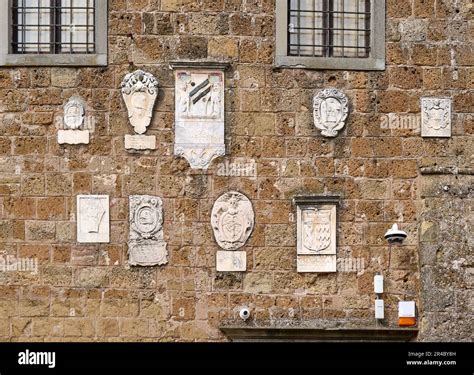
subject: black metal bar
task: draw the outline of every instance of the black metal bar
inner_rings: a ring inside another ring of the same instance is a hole
[[[301,33],[299,30],[301,18],[300,7],[300,0],[297,0],[297,8],[298,12],[297,15],[298,25],[297,40],[298,44],[297,55],[300,55],[301,51],[300,50],[301,37]]]
[[[342,6],[342,13],[343,11],[342,17],[342,21],[340,18],[339,21],[340,22],[342,27],[342,31],[341,35],[342,39],[341,43],[342,45],[342,57],[345,57],[344,46],[345,43],[344,38],[344,32],[345,16],[344,10],[345,6],[345,0],[341,0]]]
[[[365,26],[367,30],[368,28],[369,32],[366,32],[365,39],[365,57],[369,57],[370,51],[368,48],[370,45],[370,36],[372,31],[370,30],[371,26],[371,13],[370,15],[371,7],[371,1],[369,0],[365,0],[365,8],[366,12],[370,12],[366,15]]]
[[[334,26],[334,0],[328,0],[328,28],[329,26],[328,33],[328,42],[327,40],[328,48],[328,57],[333,57],[334,51],[333,44],[334,46],[334,30],[333,32]]]
[[[14,53],[18,53],[18,48],[17,50],[18,44],[18,26],[12,26],[12,38],[11,45],[13,54]],[[12,11],[12,23],[13,25],[18,22],[17,17],[18,19],[18,8],[14,6],[17,5],[17,0],[13,0],[12,5],[13,6]]]
[[[22,27],[22,40],[23,44],[22,49],[22,53],[27,53],[25,52],[26,50],[25,46],[26,44],[26,32],[25,27]],[[26,21],[26,17],[24,9],[22,12],[22,21],[24,22]],[[25,0],[22,0],[22,5],[24,5]]]

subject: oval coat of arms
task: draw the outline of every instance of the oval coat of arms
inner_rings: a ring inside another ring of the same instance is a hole
[[[348,104],[348,100],[345,94],[340,90],[333,88],[328,88],[317,93],[314,97],[313,107],[314,123],[317,128],[321,130],[321,135],[328,137],[333,137],[337,136],[339,130],[343,128],[349,111]]]
[[[244,194],[234,191],[230,191],[220,196],[214,204],[211,215],[211,223],[216,241],[221,248],[227,250],[236,250],[244,246],[250,236],[254,226],[254,213],[251,202]]]

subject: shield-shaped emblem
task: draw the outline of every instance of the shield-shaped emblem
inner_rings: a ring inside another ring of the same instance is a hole
[[[448,123],[447,118],[447,111],[445,107],[439,100],[433,102],[433,106],[426,108],[427,125],[435,130],[439,130],[446,127]]]
[[[313,209],[303,211],[303,246],[308,250],[316,252],[324,250],[331,244],[331,230],[330,226],[331,220],[331,212],[324,210]]]
[[[218,198],[213,207],[211,215],[211,222],[215,238],[219,246],[226,250],[235,250],[241,248],[247,241],[253,229],[254,223],[254,212],[250,200],[244,195],[238,192],[231,191]]]
[[[221,220],[221,226],[223,230],[224,234],[228,241],[233,242],[239,240],[242,236],[244,231],[245,221],[245,217],[243,212],[240,208],[240,210],[231,212],[227,212],[222,215]]]
[[[329,88],[318,92],[314,97],[313,104],[313,109],[314,123],[317,128],[321,130],[321,135],[328,137],[333,137],[337,136],[339,130],[341,130],[345,125],[345,121],[348,115],[349,110],[348,105],[348,100],[345,94],[340,90],[333,88]]]

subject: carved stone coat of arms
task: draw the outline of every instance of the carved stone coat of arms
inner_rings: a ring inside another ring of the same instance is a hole
[[[336,253],[336,208],[340,197],[326,196],[317,196],[315,197],[296,197],[295,201],[297,208],[297,272],[336,272]]]
[[[158,82],[152,74],[139,70],[134,72],[126,75],[122,83],[122,95],[128,111],[130,122],[137,134],[144,134],[151,121],[154,106],[158,93]]]
[[[145,266],[162,265],[167,263],[167,245],[163,238],[163,224],[162,201],[159,197],[144,195],[136,195],[129,198],[130,219],[129,248],[129,264]]]
[[[224,67],[204,68],[195,66],[189,67],[180,66],[175,69],[175,141],[174,155],[186,158],[192,169],[207,169],[212,161],[217,157],[225,155],[224,106]]]
[[[314,98],[313,105],[313,109],[314,123],[316,127],[321,130],[321,134],[326,137],[336,137],[338,133],[345,125],[345,121],[347,118],[349,111],[348,100],[345,94],[340,90],[333,88],[328,88],[317,93]]]
[[[422,124],[421,135],[424,137],[451,137],[451,99],[441,98],[421,98]]]
[[[211,215],[211,223],[216,241],[221,248],[225,250],[236,250],[244,246],[250,235],[254,226],[254,212],[250,200],[244,195],[236,191],[232,191],[224,194],[218,198],[214,204]]]

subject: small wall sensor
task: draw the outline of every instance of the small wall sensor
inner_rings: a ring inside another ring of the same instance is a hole
[[[374,278],[374,292],[377,294],[382,294],[383,292],[383,276],[381,275],[375,275]]]
[[[384,301],[381,299],[376,299],[375,302],[375,318],[378,319],[384,319]]]

